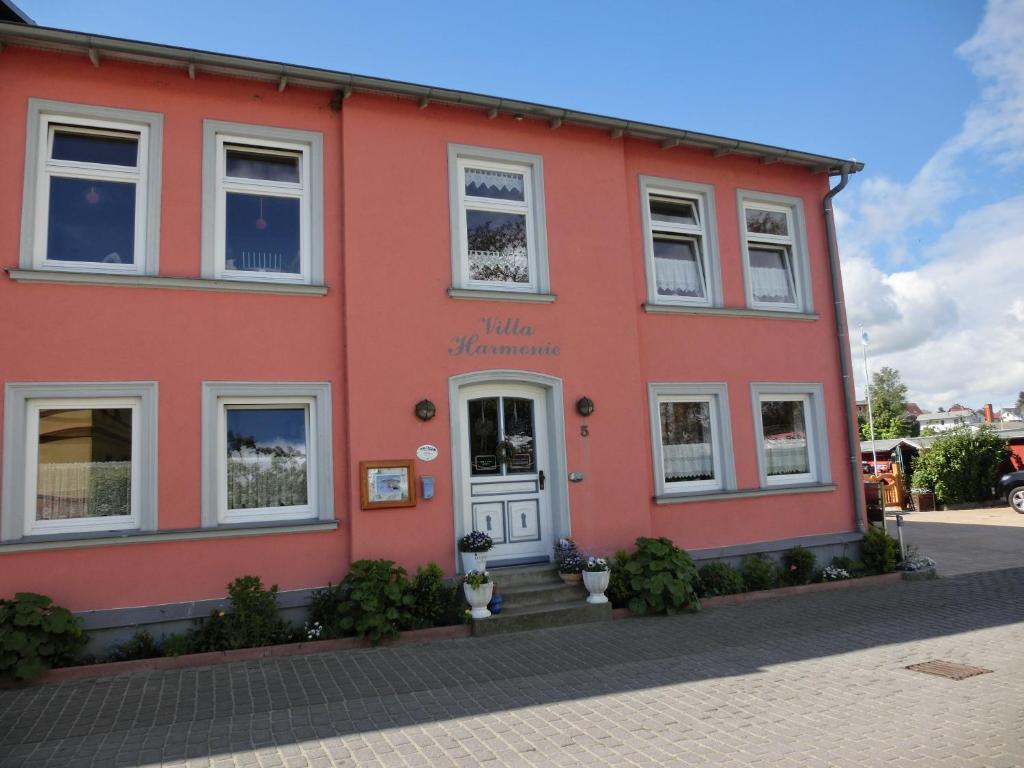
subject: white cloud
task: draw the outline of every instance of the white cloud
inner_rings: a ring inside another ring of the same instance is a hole
[[[860,356],[858,326],[862,323],[871,335],[872,370],[887,365],[899,370],[912,398],[925,407],[949,406],[954,400],[976,406],[989,401],[997,407],[1013,402],[1024,381],[1024,194],[965,211],[963,193],[973,183],[984,183],[984,172],[1013,169],[1024,161],[1024,0],[992,0],[975,35],[958,49],[982,84],[981,95],[966,113],[962,129],[942,145],[906,184],[883,177],[867,178],[856,193],[836,202],[844,209],[837,219],[843,256],[843,275],[855,358]],[[939,236],[929,245],[919,244],[913,228],[928,225]],[[858,391],[863,389],[862,375],[858,374]]]

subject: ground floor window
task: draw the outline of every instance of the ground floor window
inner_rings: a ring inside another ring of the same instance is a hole
[[[826,482],[830,479],[821,386],[814,384],[753,384],[752,389],[760,473],[762,486],[816,483]]]

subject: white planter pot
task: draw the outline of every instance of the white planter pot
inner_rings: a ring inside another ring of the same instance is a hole
[[[607,588],[609,583],[610,573],[609,569],[604,571],[594,572],[583,571],[582,575],[584,584],[590,594],[587,598],[587,602],[593,604],[600,604],[607,603],[608,599],[603,593]]]
[[[494,582],[488,582],[474,589],[467,583],[463,584],[464,591],[467,601],[471,607],[471,616],[475,619],[483,619],[491,616],[491,612],[488,610],[487,606],[491,599],[493,592]]]
[[[460,552],[463,572],[465,574],[473,570],[480,571],[486,571],[487,552],[472,553]]]

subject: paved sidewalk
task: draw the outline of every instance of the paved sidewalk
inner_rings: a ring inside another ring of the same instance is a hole
[[[479,639],[457,639],[419,646],[361,650],[235,664],[208,669],[142,673],[115,679],[0,691],[0,766],[44,766],[175,764],[229,766],[576,766],[580,765],[763,766],[1021,766],[1024,758],[1024,568],[915,583],[895,583],[762,601],[671,618],[640,619]],[[906,670],[905,666],[934,658],[984,666],[994,672],[958,682]]]
[[[917,547],[921,554],[931,557],[937,562],[940,573],[945,576],[991,570],[1024,567],[1024,516],[1007,506],[977,509],[905,513],[904,537],[907,542]],[[886,524],[891,536],[897,535],[895,520],[889,517]]]

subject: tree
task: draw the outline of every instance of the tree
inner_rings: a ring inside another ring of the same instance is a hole
[[[899,371],[888,367],[883,367],[873,375],[869,389],[875,434],[875,439],[888,439],[911,436],[918,427],[916,418],[906,413],[907,399],[907,386],[901,382]],[[860,429],[862,439],[870,439],[870,429],[865,420]]]

